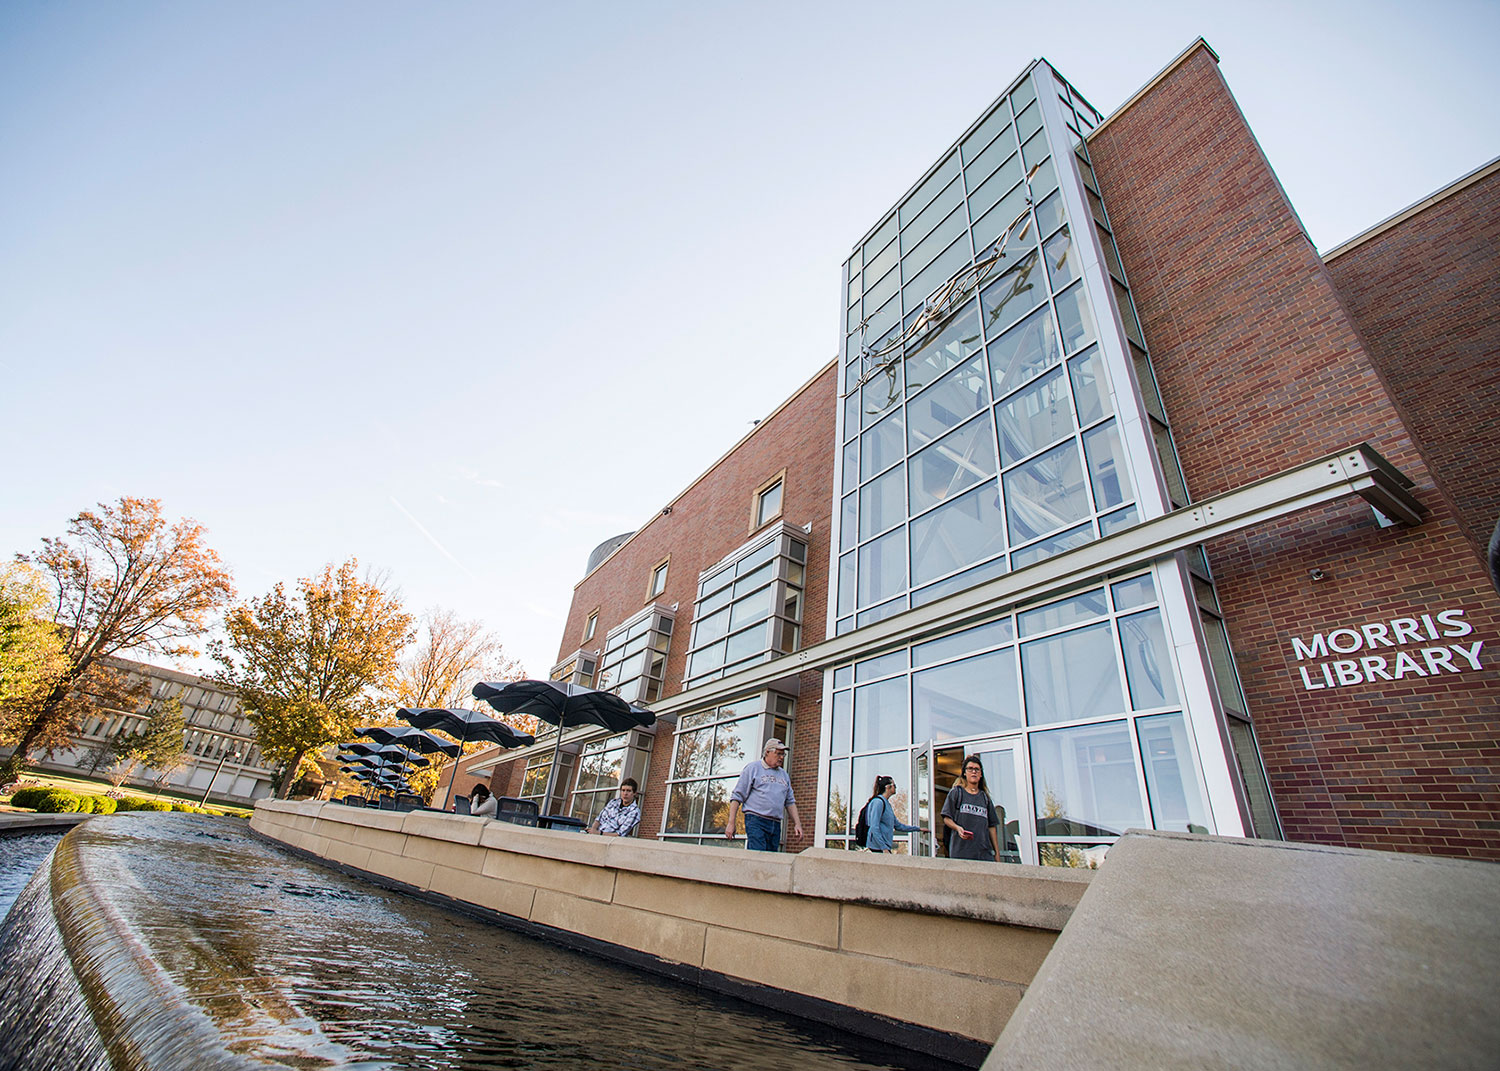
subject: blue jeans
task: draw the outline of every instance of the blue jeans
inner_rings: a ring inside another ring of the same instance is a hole
[[[746,845],[748,850],[779,852],[781,848],[781,821],[746,812],[744,816],[746,835]]]

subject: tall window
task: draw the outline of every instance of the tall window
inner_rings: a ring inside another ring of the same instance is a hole
[[[685,682],[719,678],[733,671],[798,649],[807,545],[784,525],[744,545],[701,577]]]
[[[647,599],[654,599],[665,591],[668,573],[669,559],[663,559],[653,570],[648,592]]]
[[[651,605],[608,633],[600,665],[597,688],[615,692],[628,702],[650,702],[660,698],[664,682],[665,668],[674,620],[672,612]]]
[[[568,682],[593,687],[598,660],[594,655],[580,650],[553,668],[549,676],[551,680]]]
[[[793,699],[775,692],[764,692],[730,704],[681,716],[675,740],[673,764],[667,786],[668,793],[663,838],[696,843],[720,838],[727,820],[729,794],[746,763],[760,757],[762,743],[774,737],[788,742],[792,736]]]
[[[596,611],[589,614],[586,623],[583,636],[584,641],[591,640],[594,636],[597,628],[598,612]]]
[[[755,498],[755,528],[760,528],[781,514],[784,477],[778,476],[773,482],[757,491]]]

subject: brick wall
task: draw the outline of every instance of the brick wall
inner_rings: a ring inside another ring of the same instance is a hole
[[[830,513],[838,370],[831,363],[669,504],[672,512],[658,514],[576,586],[558,653],[559,663],[581,648],[602,651],[606,633],[652,602],[678,606],[666,669],[664,696],[679,693],[686,663],[699,575],[748,540],[755,531],[752,511],[757,490],[785,469],[781,520],[798,527],[811,523],[802,620],[802,645],[824,639],[827,609]],[[812,802],[816,796],[818,736],[821,718],[821,674],[804,674],[795,712],[796,730],[790,769],[796,794],[803,801],[805,839],[788,845],[793,851],[812,844]],[[670,726],[657,734],[643,800],[642,836],[654,837],[660,828],[673,746]],[[647,597],[652,571],[664,558],[670,560],[665,591],[653,600]],[[497,768],[494,783],[519,788],[521,762],[511,762]],[[584,631],[590,613],[599,614],[593,638],[585,642]]]
[[[1429,462],[1450,497],[1477,554],[1483,553],[1500,511],[1500,481],[1497,477],[1497,445],[1500,441],[1500,239],[1500,169],[1328,260],[1328,268],[1376,363],[1405,412]]]
[[[1214,542],[1208,549],[1275,798],[1288,838],[1359,847],[1500,859],[1500,678],[1493,662],[1500,644],[1500,609],[1458,516],[1427,466],[1420,422],[1410,422],[1360,334],[1359,324],[1378,330],[1379,319],[1366,314],[1356,322],[1305,234],[1207,50],[1200,47],[1092,137],[1089,146],[1149,344],[1189,488],[1199,499],[1366,440],[1416,482],[1416,493],[1432,513],[1414,529],[1381,529],[1360,500],[1333,503]],[[1481,670],[1309,691],[1302,684],[1291,641],[1331,629],[1461,606],[1483,646]],[[1453,320],[1484,316],[1456,293]]]

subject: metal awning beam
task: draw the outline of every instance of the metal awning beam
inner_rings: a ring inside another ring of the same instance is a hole
[[[952,631],[1033,601],[1146,563],[1227,534],[1352,495],[1361,496],[1385,516],[1404,525],[1419,524],[1426,510],[1411,492],[1412,483],[1367,443],[1363,443],[1189,506],[946,597],[659,701],[650,708],[659,715],[672,715],[716,705],[765,688],[790,675],[844,664]]]

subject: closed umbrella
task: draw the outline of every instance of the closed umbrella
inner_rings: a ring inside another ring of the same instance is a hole
[[[528,746],[536,742],[530,734],[520,733],[509,725],[480,711],[461,708],[401,708],[396,714],[415,728],[441,731],[460,740],[459,752],[463,744],[472,741],[488,741],[496,743],[505,748]],[[450,774],[449,794],[456,778],[457,761]]]
[[[656,716],[650,711],[630,704],[617,695],[564,681],[540,680],[523,680],[511,682],[481,682],[472,689],[473,695],[503,713],[529,714],[559,727],[545,797],[551,800],[557,773],[557,759],[564,728],[586,725],[597,725],[616,733],[653,724]]]

